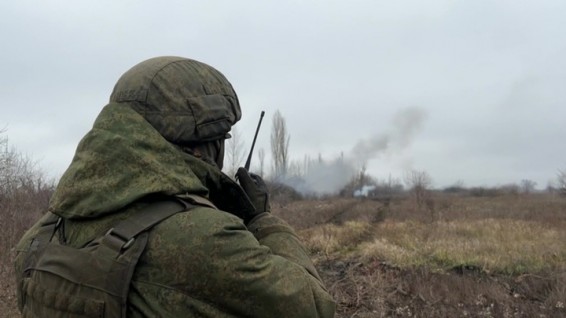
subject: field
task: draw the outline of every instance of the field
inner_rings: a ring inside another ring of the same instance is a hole
[[[339,317],[566,317],[566,199],[547,195],[513,195],[489,197],[475,197],[434,194],[429,205],[420,207],[410,198],[402,199],[386,204],[371,200],[344,199],[325,201],[297,201],[278,208],[274,212],[286,218],[298,231],[313,254],[316,264],[328,287],[339,304]]]
[[[293,225],[311,252],[320,274],[338,303],[338,317],[566,317],[566,198],[548,194],[510,195],[479,197],[434,193],[426,204],[420,205],[411,197],[395,198],[389,201],[366,199],[336,198],[273,202],[273,212]],[[10,247],[15,241],[4,233],[0,247],[1,263],[0,316],[16,317],[13,276],[11,272],[12,254]],[[6,224],[3,217],[3,227],[24,226],[25,222],[17,224]],[[20,235],[21,231],[12,231],[12,236]],[[7,223],[14,222],[13,216]]]

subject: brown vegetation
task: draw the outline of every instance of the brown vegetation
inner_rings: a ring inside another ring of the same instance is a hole
[[[273,202],[273,212],[293,225],[312,253],[313,258],[328,288],[338,302],[338,317],[566,317],[566,201],[564,197],[545,194],[511,194],[482,197],[436,192],[429,192],[429,199],[433,204],[423,205],[410,195],[390,201],[348,198],[334,198]],[[13,317],[17,315],[12,268],[13,247],[21,235],[46,208],[50,187],[25,187],[21,185],[9,196],[0,196],[2,223],[0,277],[2,284],[0,295],[0,316]]]
[[[328,287],[339,304],[339,317],[564,317],[566,300],[566,199],[546,194],[514,195],[501,195],[486,197],[463,196],[441,193],[431,193],[432,207],[420,207],[415,197],[395,201],[386,207],[381,203],[373,200],[341,199],[318,201],[300,201],[285,205],[274,212],[284,217],[295,226],[309,248]]]
[[[15,307],[15,290],[13,276],[12,260],[14,256],[14,247],[26,229],[30,227],[46,210],[53,187],[52,183],[44,181],[41,173],[36,169],[33,161],[9,147],[7,138],[0,135],[0,218],[1,222],[0,241],[0,316],[9,317],[17,316],[17,311]]]

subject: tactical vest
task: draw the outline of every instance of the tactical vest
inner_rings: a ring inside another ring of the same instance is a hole
[[[177,213],[188,210],[194,206],[180,199],[174,198],[169,200],[152,203],[127,219],[120,222],[100,237],[80,249],[64,245],[53,239],[62,219],[54,214],[42,225],[38,234],[32,241],[29,251],[25,259],[23,276],[18,283],[21,295],[20,307],[23,317],[126,317],[127,298],[131,280],[137,263],[147,244],[150,229],[160,222]]]

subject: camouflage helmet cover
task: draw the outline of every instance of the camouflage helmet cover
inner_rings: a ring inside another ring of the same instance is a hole
[[[123,74],[116,84],[110,98],[110,102],[131,102],[132,107],[148,121],[164,138],[173,143],[181,145],[223,139],[232,127],[241,117],[241,111],[237,95],[228,80],[219,71],[208,65],[194,60],[180,57],[157,57],[139,63]]]

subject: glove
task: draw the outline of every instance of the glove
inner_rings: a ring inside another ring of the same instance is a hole
[[[254,206],[256,210],[254,214],[246,216],[244,221],[249,221],[258,215],[264,212],[269,212],[270,210],[269,196],[266,184],[260,176],[249,172],[243,168],[239,168],[236,174],[236,178],[238,179],[240,184],[242,188],[249,198],[251,202]]]

